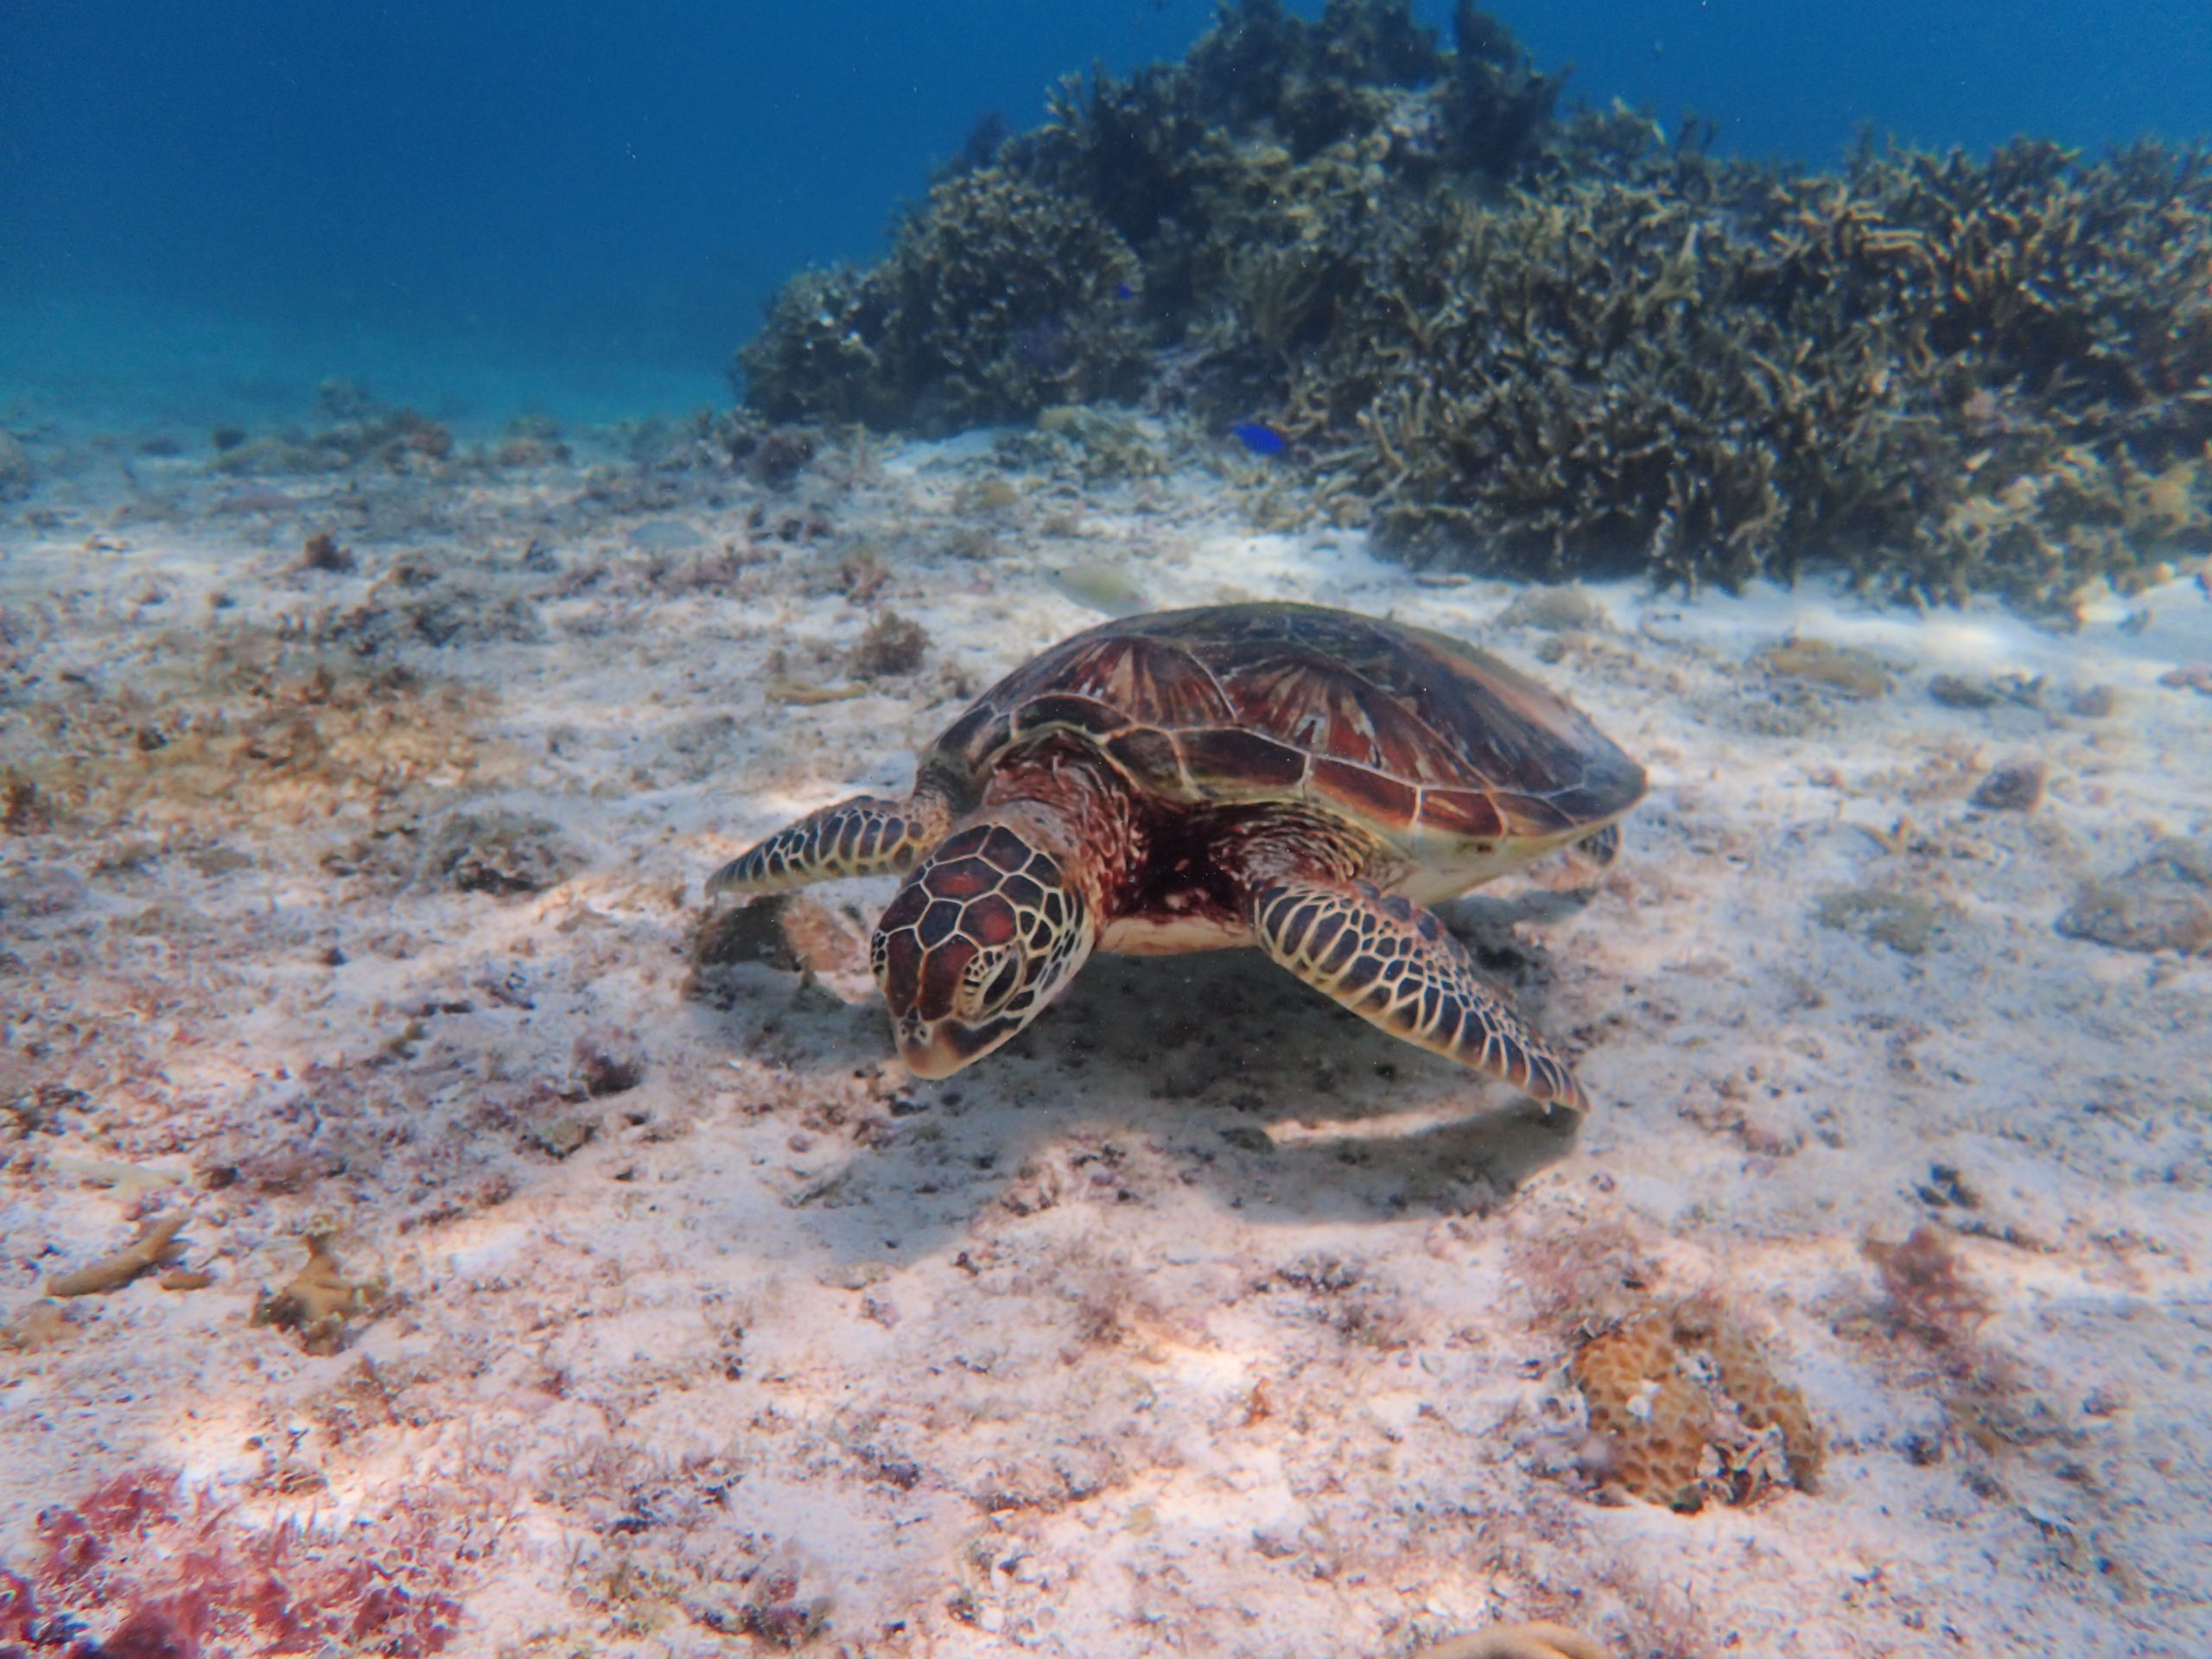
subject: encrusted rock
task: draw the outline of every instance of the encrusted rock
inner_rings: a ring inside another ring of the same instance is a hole
[[[2212,841],[2174,838],[2158,842],[2150,855],[2113,880],[2085,883],[2070,907],[2057,918],[2056,928],[2063,935],[2133,951],[2152,952],[2171,950],[2191,955],[2212,950]]]
[[[1599,630],[1608,625],[1605,608],[1585,589],[1578,586],[1532,588],[1517,594],[1497,619],[1503,625],[1525,626],[1553,633]]]
[[[2011,763],[1994,769],[1980,782],[1969,798],[1971,805],[1983,810],[2031,810],[2042,802],[2046,775],[2045,767],[2039,760]]]
[[[1792,639],[1759,653],[1751,663],[1770,675],[1807,682],[1856,699],[1874,699],[1886,695],[1891,683],[1881,661],[1866,652],[1815,639]]]
[[[1924,955],[1937,936],[1942,913],[1938,906],[1914,895],[1877,888],[1861,887],[1835,891],[1819,896],[1814,917],[1821,925],[1846,931],[1853,931],[1906,955]]]

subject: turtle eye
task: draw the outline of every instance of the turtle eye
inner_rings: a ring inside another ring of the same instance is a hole
[[[1018,980],[1020,960],[1014,950],[1004,946],[982,948],[967,964],[956,995],[953,1012],[957,1017],[970,1020],[984,1017],[1000,1007],[1013,991]]]

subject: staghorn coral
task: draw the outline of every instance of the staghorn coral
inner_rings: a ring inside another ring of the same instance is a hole
[[[1471,553],[1535,575],[1638,567],[1682,586],[1795,575],[1811,550],[1823,550],[1872,591],[1928,601],[1993,590],[2033,609],[2062,609],[2092,579],[2132,586],[2158,549],[2198,519],[2194,461],[2209,435],[2203,262],[2212,246],[2212,185],[2202,153],[2139,146],[2094,162],[2031,141],[2005,147],[1987,161],[1866,149],[1841,179],[1796,179],[1707,156],[1693,130],[1670,149],[1617,117],[1569,121],[1503,203],[1433,216],[1352,308],[1351,363],[1381,366],[1369,391],[1324,351],[1313,371],[1342,430],[1349,389],[1367,440],[1346,457],[1383,531],[1417,556],[1465,563]]]
[[[1463,2],[1446,49],[1401,0],[1334,0],[1309,21],[1268,0],[1235,0],[1180,62],[1064,81],[1041,127],[1003,140],[906,219],[882,265],[795,277],[742,357],[753,407],[777,418],[838,418],[931,431],[1122,389],[1221,425],[1264,414],[1334,518],[1371,524],[1408,561],[1541,577],[1639,573],[1684,588],[1794,577],[1813,560],[1841,568],[1870,593],[1926,604],[1992,591],[2034,611],[2064,613],[2087,583],[2149,581],[2163,550],[2202,539],[2212,410],[2212,153],[2143,143],[2095,159],[2026,139],[1980,159],[1866,143],[1840,172],[1819,175],[1713,157],[1709,125],[1689,119],[1672,137],[1624,108],[1554,116],[1563,78],[1537,73],[1504,27]]]
[[[1567,79],[1566,73],[1547,75],[1535,70],[1528,56],[1504,25],[1467,0],[1457,0],[1453,15],[1454,53],[1439,105],[1451,158],[1461,167],[1502,177],[1528,159],[1551,119]]]

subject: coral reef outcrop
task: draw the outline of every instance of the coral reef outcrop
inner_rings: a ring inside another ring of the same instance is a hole
[[[1136,397],[1217,427],[1263,418],[1322,505],[1416,563],[1546,578],[1637,572],[1690,589],[1837,566],[1872,593],[1928,604],[1992,591],[2031,610],[2064,611],[2087,583],[2138,586],[2166,548],[2205,537],[2212,469],[2212,153],[2146,142],[2095,158],[2026,138],[1979,158],[1865,142],[1840,171],[1821,175],[1715,156],[1698,120],[1672,134],[1625,108],[1557,114],[1564,77],[1539,73],[1503,25],[1461,0],[1447,48],[1403,0],[1332,0],[1311,21],[1267,0],[1228,0],[1182,62],[1063,81],[1041,127],[980,146],[898,225],[889,257],[870,270],[804,272],[788,283],[739,363],[747,400],[773,420],[834,419],[931,433],[1100,397]]]

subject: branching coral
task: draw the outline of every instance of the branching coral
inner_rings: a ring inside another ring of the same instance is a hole
[[[2197,520],[2192,456],[2212,431],[2196,340],[2204,301],[2183,274],[2212,252],[2212,199],[2198,156],[2167,161],[2160,188],[2138,196],[2154,157],[2141,149],[2087,166],[2044,145],[2018,144],[1982,164],[1916,154],[1866,156],[1845,181],[1787,181],[1600,117],[1571,122],[1531,181],[1495,207],[1441,213],[1366,270],[1338,334],[1299,367],[1335,429],[1360,429],[1345,460],[1386,535],[1421,559],[1497,563],[1541,576],[1635,569],[1684,586],[1795,575],[1807,559],[1825,556],[1887,595],[1942,601],[1993,590],[2034,608],[2056,609],[2094,577],[2127,585],[2160,539]],[[2152,397],[2152,384],[2198,387],[2196,397]]]

